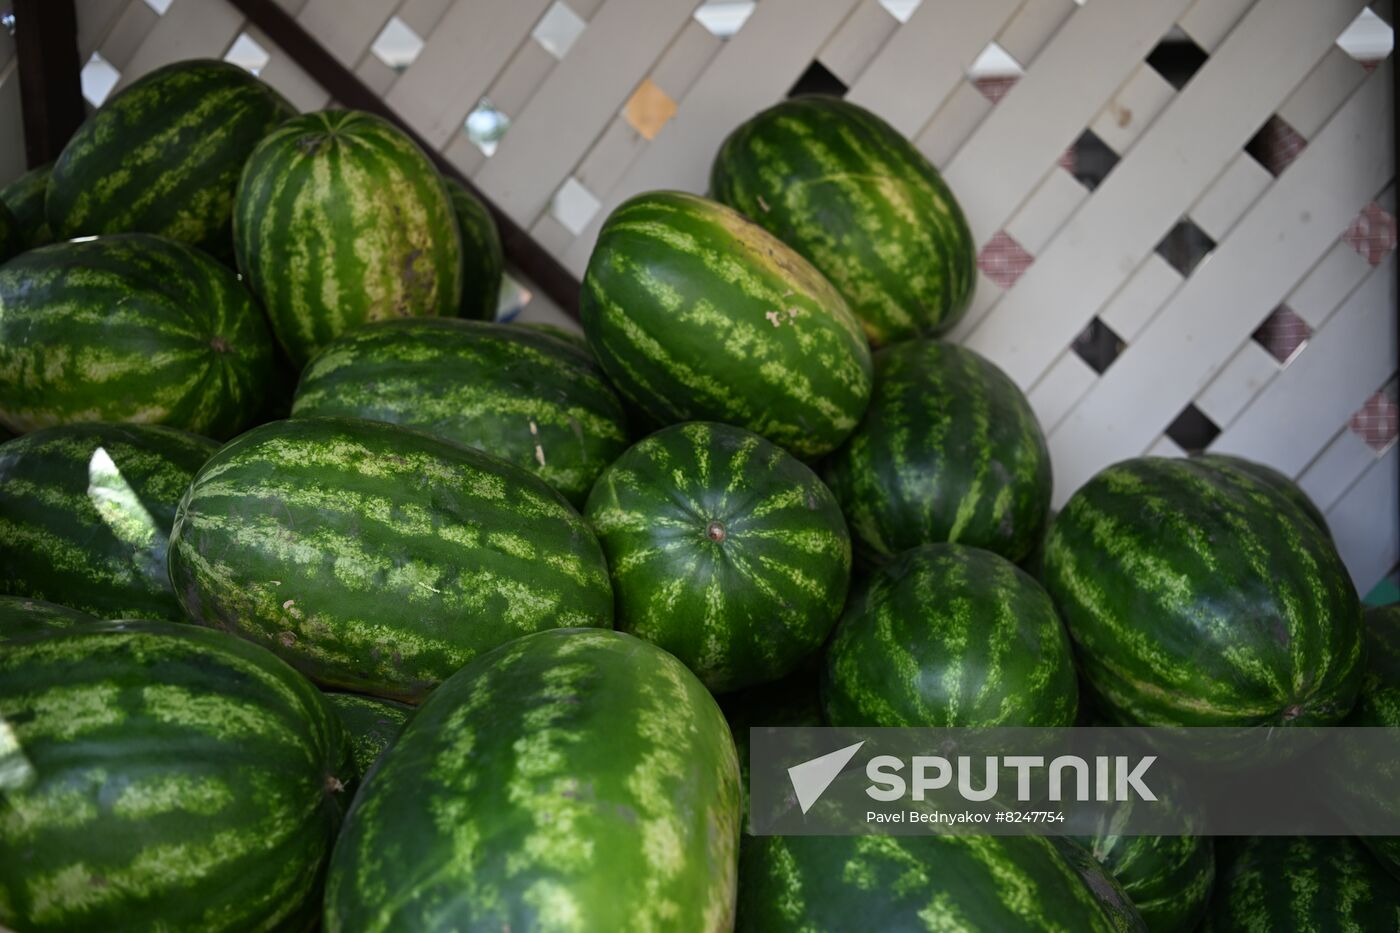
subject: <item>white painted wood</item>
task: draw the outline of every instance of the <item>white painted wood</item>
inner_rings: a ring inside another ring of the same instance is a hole
[[[681,30],[660,58],[650,76],[654,83],[674,100],[680,102],[693,84],[720,49],[722,41],[692,19]]]
[[[862,0],[819,51],[817,58],[829,71],[850,88],[900,25],[877,0]]]
[[[160,18],[146,3],[137,0],[129,4],[114,21],[97,49],[98,53],[120,72],[125,72],[135,54]]]
[[[899,28],[885,45],[879,57],[862,73],[845,95],[848,100],[875,111],[906,136],[915,137],[964,78],[970,65],[1018,8],[1020,0],[924,0],[909,20]]]
[[[527,225],[544,208],[559,180],[569,173],[653,65],[659,53],[691,17],[693,0],[607,0],[561,61],[538,88],[529,105],[514,122],[494,154],[476,177],[482,189],[508,214]]]
[[[243,27],[244,19],[236,9],[222,0],[180,0],[171,6],[163,16],[158,17],[143,41],[128,62],[114,91],[119,90],[150,71],[176,61],[193,58],[220,58]]]
[[[451,5],[452,0],[405,0],[394,13],[411,29],[421,37],[428,38]]]
[[[1217,242],[1221,241],[1238,220],[1258,198],[1272,181],[1273,176],[1248,153],[1240,152],[1202,195],[1190,210],[1189,215],[1199,228]]]
[[[378,96],[383,98],[400,74],[373,54],[369,53],[363,56],[358,64],[353,70],[356,76],[362,81]]]
[[[646,144],[646,140],[622,117],[617,117],[608,126],[580,163],[574,174],[583,185],[593,192],[607,192],[616,185]]]
[[[1031,0],[1026,2],[996,38],[999,45],[1019,63],[1024,67],[1030,66],[1053,35],[1079,7],[1074,0]]]
[[[1184,32],[1206,51],[1211,52],[1220,44],[1256,0],[1196,0],[1177,22]]]
[[[1107,145],[1119,154],[1125,153],[1157,116],[1176,97],[1176,91],[1156,70],[1144,63],[1140,65],[1123,85],[1104,106],[1090,125],[1090,129]]]
[[[1255,340],[1249,338],[1232,356],[1195,400],[1196,406],[1218,426],[1228,426],[1263,388],[1280,373],[1279,362]]]
[[[1105,463],[1139,453],[1213,374],[1233,347],[1239,346],[1290,289],[1295,275],[1326,251],[1357,207],[1382,186],[1392,170],[1390,109],[1385,105],[1391,70],[1384,65],[1333,120],[1180,289],[1051,438],[1052,451],[1058,452],[1057,474],[1071,489]],[[1317,352],[1320,333],[1283,374],[1306,371],[1305,358]],[[1282,376],[1271,387],[1285,385]],[[1381,352],[1390,355],[1391,342]]]
[[[1183,277],[1154,251],[1149,255],[1109,301],[1098,316],[1111,330],[1127,343],[1131,344],[1182,283]]]
[[[1184,458],[1188,456],[1187,452],[1166,435],[1161,435],[1145,453],[1149,456]]]
[[[1108,97],[1107,90],[1126,79],[1184,6],[1186,0],[1120,0],[1112,3],[1090,3],[1072,17],[1040,53],[1033,69],[1005,96],[948,164],[945,177],[963,205],[976,244],[985,244],[1052,167]],[[994,163],[998,169],[992,176],[985,169]]]
[[[1371,272],[1370,264],[1353,248],[1339,239],[1325,254],[1285,299],[1285,304],[1315,330],[1335,311],[1342,299]]]
[[[944,170],[958,150],[981,122],[991,113],[994,104],[968,80],[964,79],[955,87],[923,132],[913,139],[916,146],[934,166]],[[961,204],[965,192],[955,189]]]
[[[1279,98],[1296,84],[1360,7],[1360,0],[1336,0],[1320,6],[1305,0],[1273,0],[1248,14],[1063,229],[1014,289],[968,338],[969,345],[992,358],[1024,386],[1035,379],[1179,219],[1184,205],[1196,198],[1267,117]],[[1076,15],[1051,45],[1051,49],[1084,18]]]
[[[444,155],[450,163],[466,176],[471,177],[481,168],[487,158],[482,150],[463,134],[459,132],[449,143],[446,148],[442,150]]]
[[[1347,565],[1359,592],[1366,593],[1400,560],[1400,524],[1394,520],[1400,512],[1400,445],[1393,445],[1383,457],[1374,463],[1334,506],[1325,513],[1340,554]]]
[[[80,62],[85,62],[98,47],[119,17],[124,13],[126,8],[134,3],[140,3],[144,6],[143,0],[75,0],[75,11],[78,28],[77,43]]]
[[[1366,74],[1365,69],[1340,48],[1334,45],[1301,84],[1278,108],[1278,115],[1306,139],[1311,138],[1346,99],[1360,85]]]
[[[354,68],[386,24],[397,5],[397,0],[308,0],[296,19],[309,32],[313,34],[321,45],[346,67]]]
[[[329,94],[263,32],[250,24],[245,24],[243,31],[270,53],[269,63],[261,70],[259,77],[282,94],[300,112],[311,112],[325,108],[329,101]]]
[[[1043,379],[1026,395],[1044,431],[1049,434],[1062,419],[1098,379],[1098,374],[1073,352],[1066,350],[1049,369]]]
[[[1324,513],[1339,501],[1345,493],[1377,459],[1377,452],[1349,428],[1343,427],[1297,479],[1298,485]]]
[[[1005,229],[1027,252],[1034,255],[1042,249],[1089,194],[1088,190],[1066,171],[1057,167],[1049,173],[1045,179],[1007,223]]]
[[[964,339],[991,310],[1004,294],[1004,290],[985,276],[979,269],[976,274],[976,282],[969,306],[963,317],[945,337],[952,342],[962,343]]]
[[[1294,476],[1396,369],[1395,264],[1393,255],[1358,288],[1290,364],[1214,442],[1213,449],[1263,457]]]
[[[515,131],[528,103],[547,78],[559,64],[559,60],[536,41],[527,38],[520,46],[510,60],[487,89],[485,94],[496,108],[510,117],[511,123],[505,138],[498,145],[497,153],[506,146],[506,141]]]

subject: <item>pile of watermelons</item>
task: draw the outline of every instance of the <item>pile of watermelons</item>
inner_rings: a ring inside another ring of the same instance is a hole
[[[494,322],[502,252],[488,213],[391,124],[365,113],[298,114],[273,90],[230,64],[184,61],[146,76],[96,111],[55,162],[0,191],[0,420],[15,436],[0,447],[0,925],[17,930],[481,930],[502,931],[1193,930],[1393,929],[1400,911],[1400,852],[1386,840],[1256,839],[1219,848],[1206,838],[744,837],[738,743],[752,724],[1065,726],[1090,722],[1199,725],[1400,724],[1400,613],[1364,613],[1321,516],[1291,482],[1262,466],[1222,457],[1127,460],[1094,476],[1050,522],[1051,466],[1040,427],[1019,388],[977,353],[937,340],[966,308],[975,278],[969,233],[952,194],[912,146],[870,112],[827,98],[792,99],[758,115],[717,145],[710,200],[671,191],[638,195],[606,219],[581,290],[583,333]]]

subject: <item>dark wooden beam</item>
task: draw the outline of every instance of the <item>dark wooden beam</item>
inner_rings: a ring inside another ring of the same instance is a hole
[[[444,174],[461,182],[487,205],[499,229],[507,259],[571,316],[578,318],[579,283],[561,263],[476,188],[469,180],[390,109],[379,96],[343,65],[274,0],[229,0],[239,10],[327,91],[335,101],[348,108],[374,113],[393,122],[418,142]]]
[[[56,158],[86,116],[81,91],[76,18],[73,0],[14,0],[15,40],[27,163],[32,168]]]

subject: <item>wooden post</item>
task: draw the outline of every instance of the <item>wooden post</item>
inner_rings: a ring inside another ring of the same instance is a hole
[[[80,69],[78,58],[76,17],[73,0],[15,0],[13,8],[18,72],[27,163],[32,168],[56,158],[68,140],[85,118],[84,102],[81,94]]]

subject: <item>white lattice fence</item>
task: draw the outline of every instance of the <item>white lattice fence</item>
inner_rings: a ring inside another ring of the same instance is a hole
[[[890,120],[940,166],[968,212],[983,270],[973,308],[954,336],[1001,364],[1028,392],[1050,438],[1057,474],[1057,503],[1102,465],[1143,452],[1181,454],[1184,436],[1270,463],[1297,479],[1322,507],[1363,592],[1397,562],[1396,342],[1391,60],[1360,61],[1337,43],[1366,7],[1362,0],[772,0],[700,4],[683,0],[281,0],[304,27],[576,274],[582,272],[602,217],[629,194],[658,186],[703,191],[712,155],[727,130],[813,75]],[[99,55],[90,83],[122,85],[166,62],[193,56],[231,57],[253,67],[304,110],[325,106],[329,95],[222,0],[78,0],[81,56]],[[1169,34],[1187,55],[1187,74],[1162,72],[1156,50]],[[5,79],[9,46],[0,45],[0,122],[9,119],[14,87]],[[1107,176],[1087,178],[1073,160],[1092,142]],[[1211,250],[1193,268],[1170,246],[1184,237]],[[1373,3],[1373,28],[1392,21],[1391,3]],[[1095,335],[1102,352],[1084,353],[1084,337]]]

